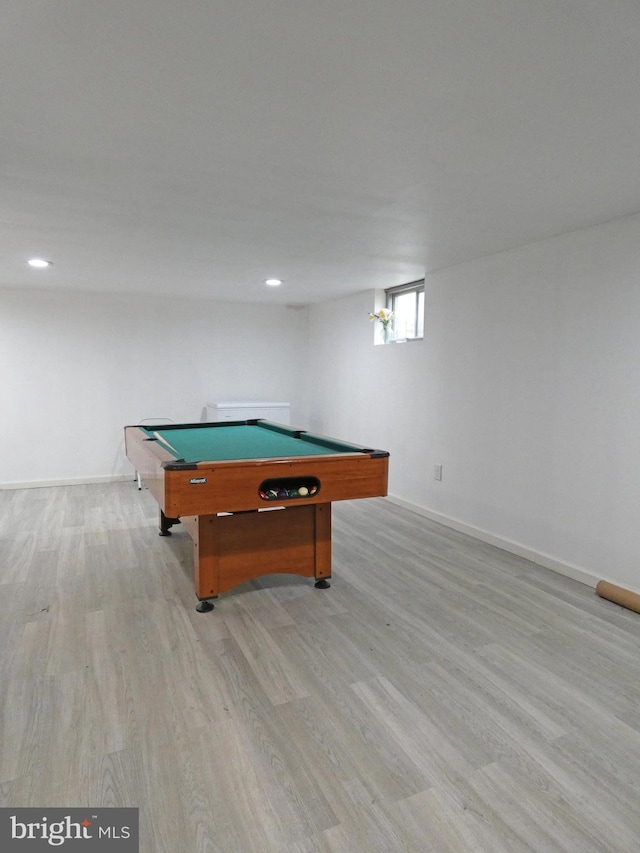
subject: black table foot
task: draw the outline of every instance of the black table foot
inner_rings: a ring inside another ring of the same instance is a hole
[[[315,588],[321,589],[325,589],[330,588],[330,584],[327,580],[323,579],[322,579],[315,581]]]
[[[175,525],[180,523],[180,519],[166,516],[161,509],[160,516],[160,529],[159,536],[170,536],[171,534],[170,528]]]
[[[208,612],[214,609],[214,605],[207,600],[201,600],[196,608],[197,611],[203,613]]]

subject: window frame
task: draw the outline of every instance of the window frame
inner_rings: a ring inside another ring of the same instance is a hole
[[[414,328],[417,333],[422,325],[422,334],[411,337],[398,338],[394,322],[392,340],[390,341],[399,342],[419,341],[424,339],[424,303],[425,279],[423,278],[405,284],[392,287],[385,289],[385,303],[387,310],[394,312],[394,321],[397,314],[395,307],[395,301],[396,297],[411,293],[416,293],[415,308]],[[420,321],[420,294],[422,294],[422,307],[423,315],[421,324]]]

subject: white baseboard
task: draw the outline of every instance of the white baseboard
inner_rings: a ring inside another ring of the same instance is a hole
[[[388,500],[406,509],[436,522],[535,563],[562,575],[594,588],[600,579],[579,566],[563,562],[526,546],[456,519],[412,503],[393,495],[388,495]]]
[[[100,475],[102,476],[53,480],[14,482],[10,482],[0,483],[0,490],[11,490],[50,487],[63,486],[86,485],[116,482],[121,482],[129,480],[135,482],[135,475]]]

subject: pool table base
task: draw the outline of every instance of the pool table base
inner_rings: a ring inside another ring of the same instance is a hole
[[[193,541],[195,590],[200,603],[197,608],[201,612],[207,612],[213,608],[209,600],[246,581],[269,574],[286,573],[315,579],[317,588],[328,588],[331,574],[331,502],[260,510],[170,518],[161,511],[160,535],[171,535],[169,527],[181,521]]]

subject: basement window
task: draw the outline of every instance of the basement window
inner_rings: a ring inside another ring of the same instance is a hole
[[[425,280],[421,279],[410,283],[386,289],[386,308],[393,313],[393,331],[388,339],[398,342],[423,339],[424,333],[424,298]]]

